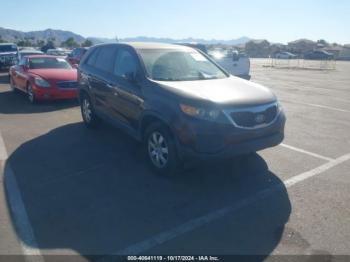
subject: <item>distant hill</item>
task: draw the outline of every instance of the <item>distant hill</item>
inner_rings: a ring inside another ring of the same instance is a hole
[[[123,42],[150,42],[171,43],[190,43],[213,44],[217,44],[222,43],[220,44],[235,45],[241,45],[246,43],[250,41],[251,39],[247,37],[243,37],[236,39],[227,40],[223,40],[213,39],[209,40],[197,38],[185,38],[181,39],[165,38],[150,37],[142,36],[137,36],[139,37],[134,37],[122,38],[118,39],[118,41]],[[116,39],[105,38],[89,37],[88,37],[94,44],[116,42]]]
[[[0,33],[1,39],[10,42],[16,42],[20,40],[24,40],[27,39],[35,43],[38,41],[42,40],[46,41],[46,40],[51,39],[49,38],[56,40],[54,41],[56,45],[60,45],[62,42],[67,40],[68,38],[73,37],[76,42],[80,44],[81,43],[86,39],[82,36],[69,31],[50,29],[48,29],[40,31],[35,31],[25,32],[9,29],[7,29],[0,27]]]

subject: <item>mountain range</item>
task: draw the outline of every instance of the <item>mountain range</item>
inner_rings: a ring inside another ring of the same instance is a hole
[[[20,40],[25,40],[27,39],[35,43],[38,41],[43,40],[54,39],[55,45],[60,45],[64,41],[71,37],[78,43],[80,44],[87,39],[91,40],[94,44],[101,43],[112,42],[116,42],[116,39],[107,38],[91,37],[86,38],[78,34],[68,31],[52,29],[48,29],[40,31],[36,31],[24,32],[16,30],[4,28],[0,27],[0,39],[10,42],[16,42]],[[252,39],[247,37],[243,37],[236,39],[227,40],[213,39],[208,40],[199,38],[192,38],[192,37],[180,39],[166,38],[149,37],[143,36],[134,37],[122,38],[117,41],[124,42],[151,42],[174,43],[187,43],[192,42],[206,44],[219,44],[217,43],[232,45],[239,45],[244,44]]]

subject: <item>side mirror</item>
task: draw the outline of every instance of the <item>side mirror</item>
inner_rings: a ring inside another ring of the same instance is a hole
[[[78,69],[79,65],[77,64],[73,64],[72,67],[76,69]]]
[[[29,68],[25,65],[20,65],[20,67],[23,71],[27,71],[28,69]]]
[[[128,72],[124,74],[125,78],[128,82],[135,83],[137,80],[135,72]]]

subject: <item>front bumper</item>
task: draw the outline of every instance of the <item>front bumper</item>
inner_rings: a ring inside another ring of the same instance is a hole
[[[14,65],[16,65],[17,61],[18,60],[13,59],[15,60],[0,61],[0,68],[4,69],[5,68],[9,68]]]
[[[73,99],[77,98],[77,89],[60,89],[55,87],[47,88],[34,87],[33,89],[35,97],[38,100],[54,100],[69,99]]]
[[[177,130],[176,134],[177,138],[178,153],[182,159],[192,158],[203,159],[214,159],[229,158],[238,155],[254,152],[278,145],[284,140],[284,128],[286,120],[284,113],[281,111],[278,117],[271,125],[253,130],[245,130],[237,128],[230,124],[215,124],[207,126],[198,124],[188,123],[188,125],[184,125],[187,130]]]

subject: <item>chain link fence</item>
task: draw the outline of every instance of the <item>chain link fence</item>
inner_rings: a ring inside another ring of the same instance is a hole
[[[294,69],[315,70],[335,70],[336,68],[336,61],[334,60],[316,60],[294,59],[283,59],[269,58],[265,64],[262,66],[267,67],[277,68]]]

